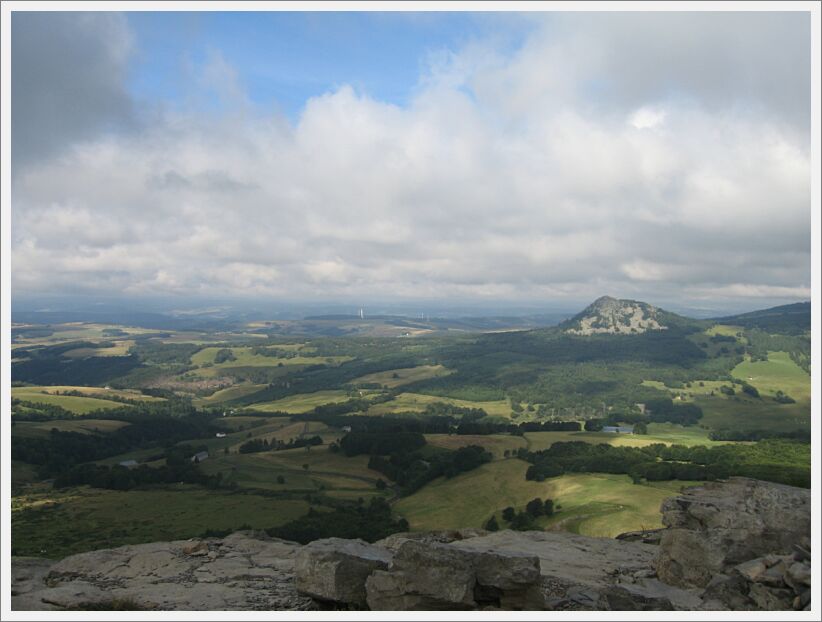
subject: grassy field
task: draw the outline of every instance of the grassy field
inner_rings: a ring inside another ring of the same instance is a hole
[[[20,337],[16,338],[13,347],[40,345],[53,345],[73,341],[109,341],[122,339],[123,337],[112,337],[103,333],[104,329],[119,329],[131,336],[155,332],[151,329],[105,324],[87,323],[68,323],[49,326],[54,331],[50,336],[32,338]]]
[[[58,492],[46,492],[15,497],[12,502],[12,554],[56,558],[84,551],[145,542],[184,539],[198,536],[208,529],[235,529],[245,525],[260,529],[277,526],[307,513],[308,505],[305,501],[201,489],[181,485],[158,490],[134,490],[126,492],[81,488]]]
[[[571,474],[555,478],[549,497],[562,507],[554,516],[541,518],[539,524],[548,530],[559,530],[599,537],[613,537],[623,532],[644,529],[653,529],[663,527],[659,510],[663,500],[678,494],[681,489],[699,483],[676,481],[654,482],[650,484],[634,485],[627,476],[604,474]]]
[[[207,397],[199,398],[195,398],[192,403],[196,406],[209,406],[216,405],[246,396],[256,392],[268,386],[264,384],[242,384],[219,390]]]
[[[294,414],[303,413],[313,410],[317,406],[326,404],[343,402],[350,399],[346,391],[338,390],[328,390],[313,393],[292,395],[275,401],[254,404],[246,408],[246,410],[266,412],[285,412]]]
[[[20,388],[12,387],[12,397],[25,401],[55,405],[73,413],[80,415],[85,414],[102,409],[108,409],[125,407],[129,407],[130,405],[114,401],[89,397],[84,397],[64,395],[57,395],[41,391],[31,391],[29,387]]]
[[[210,363],[216,368],[237,367],[268,367],[281,365],[300,365],[325,363],[331,365],[336,365],[353,359],[348,356],[335,356],[323,357],[299,355],[291,358],[285,358],[271,357],[253,354],[251,347],[235,347],[229,348],[237,359],[232,361],[225,361],[218,364],[214,363],[217,352],[223,348],[216,347],[207,347],[192,355],[191,360],[192,364],[201,366]]]
[[[465,446],[474,445],[480,446],[492,453],[495,459],[503,458],[506,450],[513,452],[528,445],[524,438],[510,435],[459,435],[437,434],[426,434],[425,438],[430,445],[450,450],[455,450]]]
[[[18,394],[38,393],[45,394],[52,394],[63,393],[69,391],[78,392],[88,396],[103,399],[107,396],[119,397],[131,400],[142,401],[164,401],[164,398],[145,395],[136,390],[120,389],[108,389],[101,387],[73,386],[62,385],[48,385],[44,386],[35,386],[13,387],[12,392],[13,397],[17,397]]]
[[[46,436],[53,428],[63,432],[75,432],[88,434],[109,433],[129,425],[128,422],[112,420],[82,419],[65,420],[40,421],[16,421],[12,431],[15,436]]]
[[[594,444],[600,443],[617,446],[641,447],[657,443],[677,444],[689,446],[700,445],[708,446],[722,444],[722,442],[708,440],[708,430],[695,426],[686,427],[667,423],[648,424],[648,435],[620,434],[597,432],[576,432],[564,431],[530,432],[524,434],[530,451],[538,451],[546,449],[556,442],[581,441]]]
[[[396,512],[407,519],[414,530],[444,529],[467,527],[481,527],[493,514],[500,522],[502,509],[509,506],[520,510],[533,498],[550,498],[562,508],[554,518],[544,520],[546,525],[558,529],[565,529],[588,535],[611,537],[623,532],[643,528],[661,527],[659,508],[662,500],[676,493],[683,482],[676,482],[676,487],[636,485],[626,475],[584,474],[565,475],[542,482],[527,481],[524,476],[529,464],[516,458],[488,463],[477,469],[450,479],[440,478],[409,497],[403,498],[395,504]]]
[[[761,395],[774,396],[779,389],[796,400],[806,402],[810,401],[811,378],[805,371],[794,363],[786,352],[768,352],[768,360],[755,362],[745,361],[736,366],[732,371],[733,376],[747,382],[757,388]]]
[[[417,381],[445,376],[454,372],[441,365],[424,365],[410,368],[402,368],[384,371],[366,375],[351,381],[356,385],[375,383],[388,388],[394,388]]]
[[[737,333],[740,333],[744,332],[744,328],[739,326],[729,325],[717,324],[705,330],[704,333],[709,336],[716,336],[714,335],[737,337]]]
[[[794,363],[786,352],[769,352],[769,360],[756,362],[745,361],[736,366],[732,372],[733,376],[754,386],[760,393],[760,398],[754,398],[743,393],[740,387],[729,382],[713,381],[692,382],[690,387],[678,389],[667,387],[660,382],[646,381],[642,384],[667,390],[677,397],[682,396],[685,401],[692,401],[702,408],[704,415],[701,424],[713,429],[791,431],[810,428],[810,376]],[[796,400],[796,404],[779,404],[772,399],[779,389]],[[736,394],[732,396],[723,395],[719,389],[724,386],[734,388]]]
[[[792,404],[778,404],[772,401],[752,398],[745,395],[738,395],[731,397],[697,397],[694,402],[701,407],[704,413],[701,423],[714,429],[748,430],[791,431],[810,428],[810,406],[808,402]]]
[[[394,400],[372,406],[368,411],[368,415],[381,415],[402,412],[423,412],[428,404],[440,402],[452,404],[459,407],[476,408],[482,408],[490,415],[509,418],[512,412],[508,400],[489,401],[485,402],[472,401],[414,393],[399,393]]]
[[[323,491],[334,496],[353,498],[377,494],[376,481],[380,478],[387,480],[381,473],[367,469],[368,456],[349,457],[328,451],[327,446],[317,446],[307,451],[303,448],[273,452],[263,452],[252,454],[242,454],[216,455],[200,464],[203,471],[210,474],[222,473],[224,482],[234,483],[242,487],[280,491],[307,492]]]
[[[135,344],[134,340],[118,340],[113,342],[113,346],[106,348],[78,348],[65,352],[64,356],[70,358],[82,358],[94,356],[104,357],[115,356],[123,356],[127,355],[130,348]]]

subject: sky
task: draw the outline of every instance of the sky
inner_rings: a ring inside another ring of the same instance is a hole
[[[569,306],[607,294],[675,307],[753,309],[810,298],[811,207],[810,92],[810,20],[808,14],[755,12],[529,13],[15,13],[12,17],[12,297],[56,294],[129,298],[401,301],[428,300]]]

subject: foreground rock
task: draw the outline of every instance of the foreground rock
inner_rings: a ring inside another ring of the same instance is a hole
[[[409,539],[399,546],[389,570],[374,572],[366,581],[367,603],[372,610],[452,610],[491,607],[510,609],[541,609],[545,606],[541,588],[539,558],[531,554],[487,551],[479,549],[462,549],[450,544],[421,542]]]
[[[532,609],[567,610],[807,610],[811,609],[810,491],[734,477],[728,482],[700,485],[663,504],[665,531],[628,534],[624,539],[594,538],[559,532],[489,532],[477,529],[395,534],[376,543],[330,538],[305,545],[269,538],[264,533],[238,532],[226,538],[146,544],[74,555],[58,562],[33,558],[12,559],[12,610],[136,608],[166,610],[298,610],[332,608],[388,610]]]
[[[734,566],[767,554],[787,554],[792,552],[794,544],[809,548],[810,536],[810,490],[744,478],[732,478],[726,482],[713,482],[687,490],[678,497],[666,500],[662,506],[663,522],[667,527],[660,540],[660,554],[656,567],[659,578],[667,583],[683,587],[706,587],[716,574],[727,574]]]
[[[337,538],[329,538],[312,542],[301,549],[297,555],[295,570],[297,591],[321,600],[350,604],[361,607],[366,606],[366,579],[376,570],[386,569],[391,561],[393,555],[387,549],[369,544],[361,540],[348,540]]]
[[[270,538],[261,533],[238,532],[223,539],[215,539],[144,544],[78,554],[57,562],[28,558],[16,559],[12,565],[12,610],[54,610],[127,607],[152,610],[300,610],[319,609],[318,602],[297,592],[294,575],[295,558],[302,545]]]

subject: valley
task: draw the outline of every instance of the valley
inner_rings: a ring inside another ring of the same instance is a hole
[[[249,527],[300,541],[332,535],[370,539],[393,531],[490,527],[559,530],[609,538],[626,531],[659,527],[661,500],[697,482],[740,474],[800,486],[809,486],[810,446],[809,305],[715,320],[693,320],[639,302],[602,298],[575,316],[552,327],[511,325],[489,320],[463,321],[327,318],[288,322],[228,322],[212,328],[176,326],[166,329],[99,323],[13,325],[12,400],[12,545],[15,555],[58,557],[95,548],[230,532]],[[535,499],[552,500],[552,512],[529,516],[527,505]]]

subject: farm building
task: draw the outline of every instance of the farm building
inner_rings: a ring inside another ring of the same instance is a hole
[[[119,465],[122,466],[129,468],[134,468],[139,465],[138,464],[136,460],[131,459],[131,460],[120,461]]]
[[[197,463],[201,462],[209,457],[209,455],[208,451],[202,451],[192,456],[191,461],[193,462],[197,462]]]

